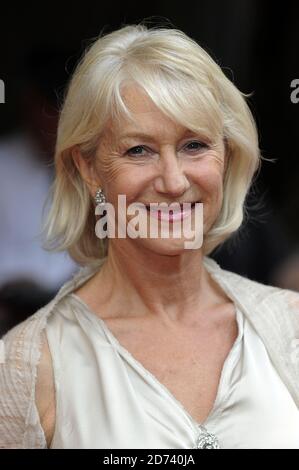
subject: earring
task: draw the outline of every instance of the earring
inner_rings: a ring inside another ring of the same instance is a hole
[[[96,193],[96,194],[94,198],[96,205],[100,204],[103,205],[106,203],[106,198],[102,189],[100,188],[99,188]]]
[[[94,199],[96,205],[95,210],[95,215],[97,215],[100,217],[97,221],[95,227],[95,233],[98,238],[102,240],[108,236],[107,233],[107,223],[104,219],[104,223],[105,224],[101,223],[101,218],[107,210],[106,202],[106,198],[102,189],[100,187],[96,192]]]

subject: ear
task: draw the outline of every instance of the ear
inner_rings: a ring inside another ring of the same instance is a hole
[[[93,198],[96,192],[99,187],[101,187],[101,183],[99,179],[96,174],[94,167],[92,164],[91,160],[82,155],[82,153],[78,145],[75,145],[71,151],[71,155],[76,166],[80,174],[82,179],[84,180],[88,187],[90,193]]]

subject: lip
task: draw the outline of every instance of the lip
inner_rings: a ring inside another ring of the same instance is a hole
[[[167,206],[164,210],[164,208],[156,209],[154,207],[150,207],[150,205],[146,205],[146,208],[149,213],[149,215],[159,220],[166,221],[171,223],[172,222],[180,221],[186,218],[191,215],[196,203],[200,203],[201,201],[188,201],[180,203],[180,210],[169,210]],[[188,204],[188,205],[184,207],[183,204]]]
[[[168,206],[172,204],[179,204],[182,208],[183,206],[183,204],[191,204],[192,207],[193,205],[194,207],[195,203],[200,203],[203,201],[199,200],[195,200],[197,201],[184,201],[182,202],[174,201],[171,203],[166,203],[167,207],[166,206],[166,210],[168,210]],[[153,202],[146,204],[145,202],[144,205],[145,205],[147,209],[149,209],[151,204],[153,205],[162,204],[166,204],[162,201],[163,202],[159,201],[161,202]],[[162,211],[163,209],[163,205],[161,209]]]

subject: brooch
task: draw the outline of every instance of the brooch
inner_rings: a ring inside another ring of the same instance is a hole
[[[195,446],[192,448],[197,449],[220,449],[219,443],[217,437],[213,434],[207,431],[207,430],[204,426],[200,425],[198,427],[200,432],[198,436],[197,437]]]

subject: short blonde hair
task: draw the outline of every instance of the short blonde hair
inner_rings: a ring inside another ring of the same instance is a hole
[[[81,265],[97,264],[107,253],[107,240],[101,241],[95,234],[95,224],[94,201],[73,160],[72,153],[74,146],[79,146],[83,156],[91,160],[95,159],[100,136],[109,118],[116,119],[123,113],[129,114],[121,97],[121,88],[125,82],[133,82],[141,86],[157,106],[167,115],[189,129],[202,132],[208,137],[223,136],[229,157],[224,181],[222,206],[214,225],[204,239],[203,252],[207,255],[241,226],[244,215],[244,202],[254,175],[261,162],[256,125],[245,99],[248,95],[241,93],[204,49],[180,30],[168,28],[150,28],[140,25],[129,25],[97,39],[84,53],[70,81],[60,115],[55,153],[55,166],[56,174],[49,196],[51,204],[43,229],[46,240],[44,248],[57,251],[67,250],[72,258]]]

